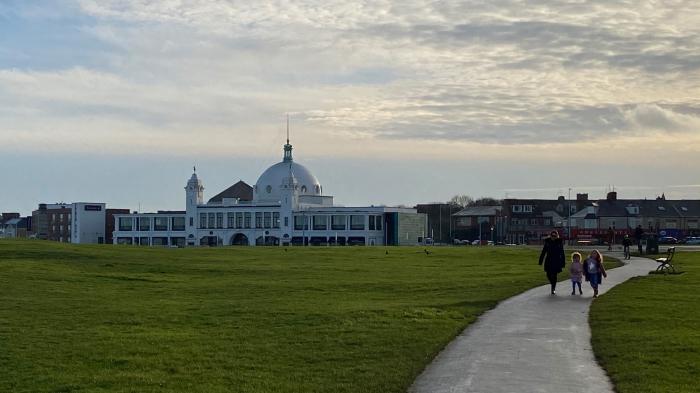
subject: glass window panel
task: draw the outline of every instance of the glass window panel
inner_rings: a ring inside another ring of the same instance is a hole
[[[294,229],[297,230],[308,230],[308,221],[306,216],[302,215],[296,215],[298,216],[294,216]]]
[[[142,231],[150,231],[151,225],[151,221],[150,217],[140,217],[139,220],[139,230]]]
[[[167,231],[168,229],[168,217],[155,217],[154,220],[154,230],[157,231]]]
[[[185,229],[185,217],[173,217],[172,220],[172,230],[175,231],[184,231]]]
[[[251,219],[252,215],[251,212],[245,212],[244,215],[245,223],[244,221],[245,227],[246,228],[251,228]]]
[[[132,224],[132,217],[120,217],[119,220],[119,230],[122,231],[130,231],[133,229]],[[54,225],[54,231],[56,230]]]
[[[313,218],[313,229],[316,230],[326,230],[327,228],[327,216],[323,215],[314,215]]]
[[[331,229],[334,230],[345,230],[346,228],[346,216],[344,215],[333,215],[331,219]]]
[[[365,228],[365,216],[361,215],[351,215],[350,218],[350,229],[353,230],[364,230]]]

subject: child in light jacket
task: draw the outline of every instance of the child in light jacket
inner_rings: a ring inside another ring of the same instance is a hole
[[[581,253],[575,252],[571,255],[572,261],[569,269],[572,285],[572,290],[571,295],[575,295],[577,286],[580,294],[582,294],[582,290],[581,285],[583,277],[583,266],[581,262]]]

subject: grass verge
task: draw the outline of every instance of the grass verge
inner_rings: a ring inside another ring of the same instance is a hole
[[[403,392],[439,350],[481,313],[509,297],[547,281],[537,262],[538,249],[495,247],[432,248],[429,255],[417,248],[260,248],[166,249],[110,246],[78,246],[37,241],[0,241],[0,391],[25,392],[128,392]]]
[[[590,315],[593,349],[599,361],[609,374],[619,393],[635,392],[698,392],[697,376],[700,371],[700,291],[700,253],[678,252],[674,258],[676,268],[686,272],[681,275],[654,275],[634,278],[613,288],[592,305]]]

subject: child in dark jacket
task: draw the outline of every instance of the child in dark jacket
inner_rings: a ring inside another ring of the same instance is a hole
[[[584,262],[584,272],[586,280],[590,282],[591,286],[594,290],[594,298],[598,298],[598,287],[601,283],[603,277],[607,277],[607,275],[603,265],[603,258],[601,254],[598,250],[593,250],[588,258]]]

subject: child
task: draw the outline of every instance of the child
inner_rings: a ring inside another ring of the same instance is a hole
[[[575,295],[576,290],[576,286],[578,286],[579,294],[582,294],[582,290],[581,285],[583,273],[583,266],[581,262],[581,254],[577,252],[574,252],[571,257],[572,257],[572,262],[569,269],[572,285],[572,291],[571,295]]]
[[[586,281],[590,282],[591,286],[594,290],[594,298],[598,298],[598,286],[602,281],[602,277],[607,277],[607,275],[603,265],[603,258],[601,254],[598,250],[593,250],[588,258],[585,260],[583,268],[584,268],[584,273],[586,277]]]

